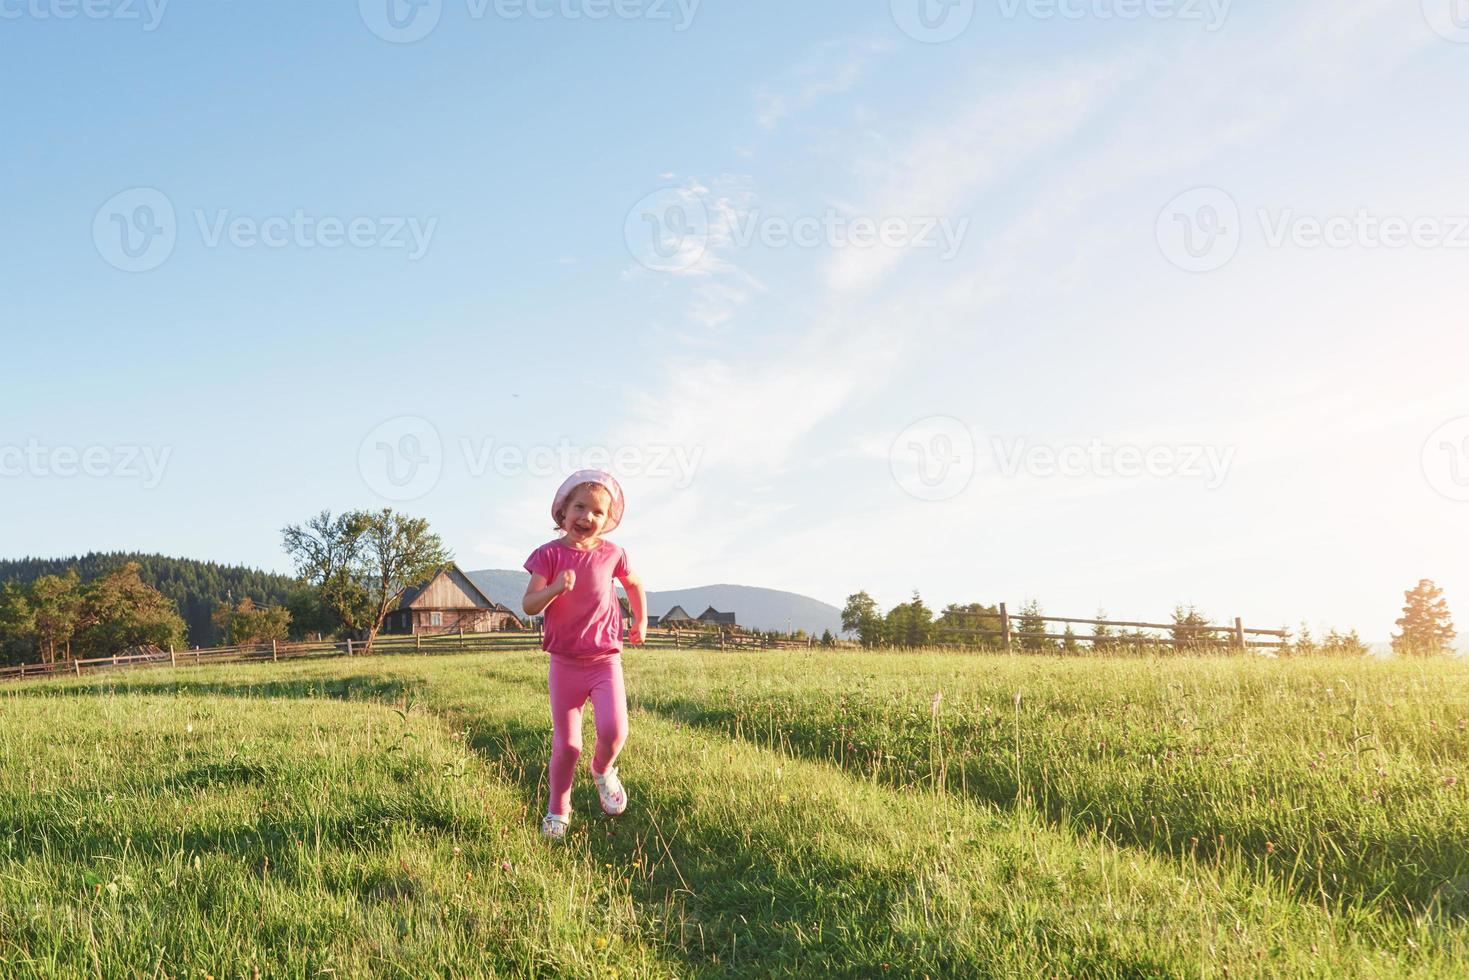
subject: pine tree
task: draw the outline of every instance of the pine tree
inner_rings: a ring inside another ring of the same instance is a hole
[[[1456,635],[1449,610],[1441,590],[1431,580],[1422,579],[1414,589],[1405,593],[1404,615],[1395,622],[1402,632],[1393,636],[1392,645],[1395,652],[1400,654],[1426,656],[1449,652]]]

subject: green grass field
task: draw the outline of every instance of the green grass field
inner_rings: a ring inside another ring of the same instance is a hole
[[[1466,976],[1469,952],[1469,663],[1290,661],[632,651],[624,655],[633,723],[620,766],[632,800],[625,816],[602,818],[583,762],[570,841],[555,847],[537,838],[550,738],[543,657],[530,654],[403,657],[135,671],[0,687],[0,977],[739,976]]]

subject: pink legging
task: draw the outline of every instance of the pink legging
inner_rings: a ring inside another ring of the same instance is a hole
[[[620,654],[596,658],[570,657],[553,653],[550,657],[548,680],[553,727],[553,746],[549,772],[549,813],[569,815],[573,778],[582,750],[582,710],[589,697],[592,701],[597,735],[592,767],[593,773],[604,773],[612,766],[625,742],[628,731],[626,699]]]

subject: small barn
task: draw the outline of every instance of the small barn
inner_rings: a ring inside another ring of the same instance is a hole
[[[428,635],[444,633],[483,633],[524,629],[524,624],[510,609],[492,600],[454,563],[442,567],[427,583],[403,590],[385,619],[383,633],[398,635]]]

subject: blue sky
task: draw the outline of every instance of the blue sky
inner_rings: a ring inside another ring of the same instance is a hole
[[[277,530],[324,508],[391,506],[429,518],[466,567],[513,567],[550,534],[546,512],[563,464],[614,453],[630,502],[619,537],[653,589],[731,582],[789,589],[837,603],[862,588],[888,607],[918,589],[929,603],[1039,599],[1055,615],[1163,616],[1177,601],[1264,627],[1308,621],[1386,639],[1406,588],[1429,576],[1469,618],[1469,396],[1463,286],[1469,247],[1468,135],[1451,107],[1469,72],[1469,12],[1438,1],[1251,2],[1216,0],[771,0],[499,0],[390,1],[223,4],[120,0],[1,0],[0,317],[6,340],[0,422],[0,553],[10,556],[134,548],[288,570]]]

